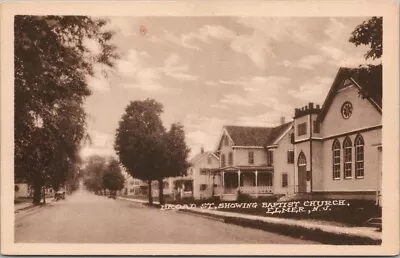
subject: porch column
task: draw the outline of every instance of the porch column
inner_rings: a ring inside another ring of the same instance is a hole
[[[255,181],[256,193],[256,197],[258,197],[258,172],[256,169],[255,174]]]
[[[241,184],[240,179],[241,172],[239,169],[238,172],[238,186],[240,190],[240,182]]]
[[[220,193],[222,197],[223,192],[224,194],[225,192],[225,181],[224,177],[225,173],[224,171],[221,172],[222,176],[221,178],[222,182],[222,184],[221,182],[222,186],[221,193]]]

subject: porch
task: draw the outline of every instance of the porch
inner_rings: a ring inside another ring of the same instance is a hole
[[[262,168],[254,169],[242,169],[239,168],[235,169],[226,169],[221,171],[222,187],[216,188],[213,195],[218,195],[223,197],[223,199],[236,199],[239,192],[245,194],[255,197],[273,194],[273,169]]]

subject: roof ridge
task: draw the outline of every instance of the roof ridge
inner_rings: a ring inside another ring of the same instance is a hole
[[[224,125],[224,127],[234,127],[249,128],[273,128],[273,126],[268,127],[266,126],[253,126],[237,125]]]

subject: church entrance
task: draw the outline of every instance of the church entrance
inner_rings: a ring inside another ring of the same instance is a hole
[[[304,153],[301,151],[298,158],[298,192],[302,193],[307,192],[307,170],[306,172],[307,165],[307,161]]]

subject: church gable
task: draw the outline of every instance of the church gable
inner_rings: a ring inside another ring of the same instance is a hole
[[[326,113],[321,126],[322,131],[325,137],[332,135],[351,131],[374,126],[381,125],[381,114],[368,99],[361,96],[359,87],[352,81],[348,79],[347,83],[343,83],[337,90],[332,99],[328,109],[325,111]]]

